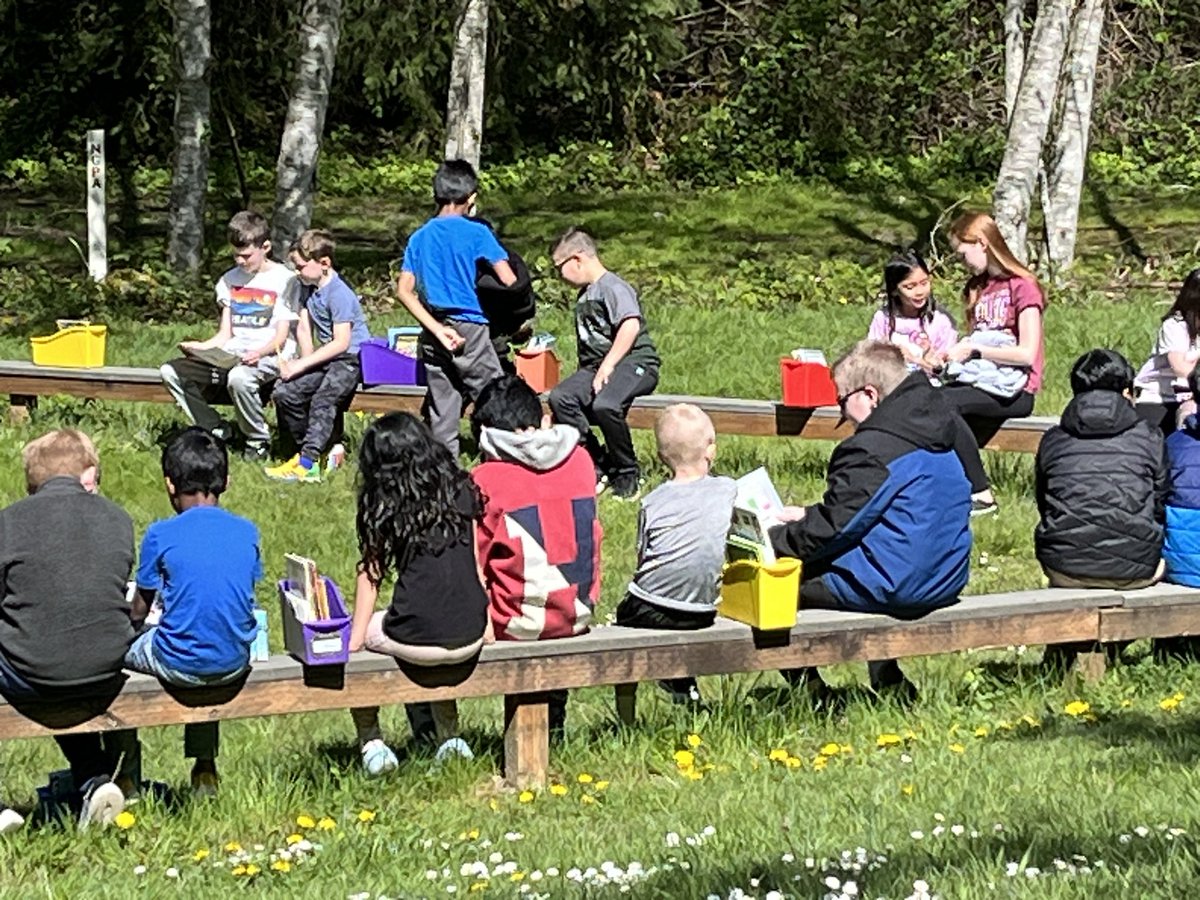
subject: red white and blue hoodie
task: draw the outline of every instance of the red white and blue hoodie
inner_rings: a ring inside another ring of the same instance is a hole
[[[477,528],[477,550],[497,640],[539,640],[577,635],[587,632],[600,591],[600,553],[602,530],[596,507],[594,466],[588,453],[578,445],[579,431],[567,424],[517,433],[483,427],[479,441],[485,460],[471,472],[484,498],[484,511]]]

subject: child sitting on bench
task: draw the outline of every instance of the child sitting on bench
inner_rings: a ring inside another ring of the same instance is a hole
[[[716,450],[714,425],[706,413],[694,404],[675,404],[666,408],[655,423],[655,435],[659,458],[672,471],[673,479],[659,486],[641,501],[637,545],[637,568],[616,613],[616,625],[675,630],[698,630],[714,624],[725,545],[737,490],[733,479],[709,474]],[[660,682],[677,703],[699,703],[701,699],[694,677],[684,677]]]
[[[251,522],[219,508],[220,495],[228,488],[228,456],[223,444],[200,427],[190,427],[177,435],[163,448],[162,467],[167,494],[177,516],[150,524],[142,540],[136,579],[138,591],[131,614],[135,622],[145,621],[157,595],[163,608],[159,622],[143,630],[124,659],[127,668],[152,675],[169,685],[188,688],[227,685],[245,676],[250,666],[250,647],[257,633],[254,585],[263,575],[257,529]],[[217,790],[218,722],[185,724],[184,737],[185,756],[195,760],[190,777],[195,796],[214,796]]]

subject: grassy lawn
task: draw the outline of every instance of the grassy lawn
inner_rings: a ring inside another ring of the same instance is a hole
[[[384,728],[404,758],[399,773],[377,782],[361,775],[348,714],[321,714],[224,725],[221,796],[211,804],[188,804],[180,728],[144,731],[146,775],[183,790],[179,807],[143,802],[129,830],[85,835],[43,828],[0,841],[0,896],[106,897],[226,894],[419,897],[485,895],[699,897],[838,896],[908,898],[919,880],[941,897],[1180,897],[1198,887],[1199,679],[1194,667],[1156,661],[1137,643],[1098,685],[1062,685],[1041,674],[1038,648],[936,657],[904,663],[923,695],[912,710],[871,701],[859,690],[866,668],[846,665],[827,672],[849,701],[835,714],[815,714],[773,674],[701,681],[712,711],[694,715],[672,708],[650,684],[642,688],[638,729],[617,733],[609,690],[581,690],[572,696],[566,743],[551,753],[556,788],[523,797],[499,785],[501,702],[496,698],[462,704],[475,760],[438,768],[421,752],[409,753],[402,710],[385,710]],[[578,218],[602,234],[608,263],[640,287],[665,363],[660,391],[767,398],[779,395],[777,359],[795,346],[814,346],[834,355],[865,333],[877,275],[890,247],[927,233],[938,212],[959,196],[854,196],[822,187],[770,185],[699,194],[558,197],[549,202],[518,194],[487,197],[507,236],[537,267],[551,235]],[[1199,205],[1182,195],[1167,202],[1089,200],[1078,276],[1069,289],[1053,294],[1047,317],[1047,381],[1037,412],[1055,414],[1066,401],[1070,362],[1090,346],[1113,346],[1141,364],[1172,292],[1127,285],[1175,277],[1192,264]],[[158,469],[158,439],[180,419],[168,406],[95,403],[64,399],[43,402],[27,425],[0,427],[0,503],[20,497],[19,447],[49,427],[73,424],[96,436],[104,463],[104,492],[131,512],[140,536],[149,522],[170,514]],[[273,582],[287,550],[310,554],[343,586],[354,570],[353,475],[344,470],[317,488],[269,484],[255,467],[236,460],[225,505],[259,524],[268,573],[258,592],[280,647]],[[342,236],[342,272],[372,300],[374,330],[403,320],[386,302],[386,267],[424,212],[414,199],[325,197],[316,216]],[[976,523],[971,593],[1037,586],[1042,582],[1033,554],[1032,458],[987,454],[1002,513]],[[722,437],[717,467],[734,475],[765,464],[787,498],[806,503],[820,495],[830,444]],[[169,325],[115,319],[110,324],[108,362],[157,366],[183,336],[207,336],[208,300],[198,296],[195,321]],[[600,619],[614,610],[632,569],[636,508],[602,498],[604,577]],[[0,193],[0,211],[27,227],[1,260],[75,265],[49,229],[65,217],[53,202],[19,206]],[[51,741],[0,744],[0,799],[23,810],[60,759]],[[574,353],[564,288],[546,284],[542,328],[558,335],[569,366]],[[949,265],[939,272],[941,303],[956,311],[961,273]],[[27,334],[0,335],[0,358],[27,358]],[[646,434],[636,434],[637,448],[653,482],[662,478]],[[160,231],[149,213],[132,252],[148,254]],[[690,778],[676,763],[683,749],[696,756]],[[286,861],[277,854],[297,833],[304,840]],[[351,450],[366,422],[352,419]]]

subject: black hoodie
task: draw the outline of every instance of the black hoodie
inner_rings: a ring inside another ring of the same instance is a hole
[[[1036,497],[1041,519],[1035,531],[1035,553],[1043,567],[1069,576],[1120,581],[1150,579],[1159,565],[1163,539],[1165,468],[1161,433],[1139,419],[1130,400],[1114,391],[1081,392],[1066,406],[1059,425],[1046,432],[1036,458]]]

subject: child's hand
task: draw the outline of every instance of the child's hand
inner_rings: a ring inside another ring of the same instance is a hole
[[[447,351],[454,353],[465,344],[465,340],[451,325],[442,325],[434,331],[434,335]]]
[[[496,639],[495,635],[494,626],[489,615],[483,638],[484,644],[490,644],[495,643]]]
[[[249,366],[253,366],[257,364],[263,356],[258,350],[250,350],[243,354],[241,358],[242,363]]]
[[[357,629],[352,629],[349,641],[349,651],[353,653],[361,651],[365,644],[365,633],[359,633]]]
[[[196,350],[200,349],[200,344],[201,342],[193,340],[188,340],[179,342],[178,346],[180,350]]]
[[[784,506],[775,513],[775,518],[782,522],[795,522],[803,520],[806,515],[806,507]]]
[[[957,343],[946,353],[946,361],[961,362],[966,361],[970,356],[974,348],[969,339],[964,338]]]
[[[594,377],[592,385],[594,395],[598,395],[611,378],[613,371],[613,367],[606,363],[601,363]]]

